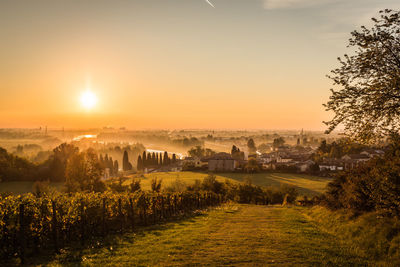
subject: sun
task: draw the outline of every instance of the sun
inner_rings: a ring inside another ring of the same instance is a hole
[[[81,104],[85,109],[89,110],[93,108],[94,108],[97,103],[97,97],[93,92],[88,89],[89,90],[87,90],[81,94],[80,99]]]

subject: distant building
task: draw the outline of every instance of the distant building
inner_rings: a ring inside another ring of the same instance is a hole
[[[363,151],[359,154],[365,155],[371,158],[377,157],[381,157],[386,153],[382,150],[376,149],[367,149]]]
[[[234,159],[233,159],[231,155],[227,153],[222,152],[216,154],[208,159],[208,170],[211,171],[234,171],[236,167],[237,163],[238,162]]]
[[[359,162],[364,162],[369,160],[371,158],[367,155],[363,154],[348,154],[342,157],[343,160],[353,160]]]

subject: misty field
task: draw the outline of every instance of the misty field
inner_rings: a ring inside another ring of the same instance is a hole
[[[253,184],[263,186],[279,187],[281,185],[285,184],[296,187],[301,195],[313,196],[324,192],[326,186],[330,181],[332,179],[321,177],[299,174],[277,173],[257,173],[253,174],[239,173],[217,173],[216,176],[218,181],[224,182],[226,180],[234,183],[237,182],[242,182],[248,177],[252,180]],[[193,184],[197,180],[201,180],[208,175],[207,173],[195,172],[167,172],[165,173],[156,173],[146,174],[142,176],[138,176],[138,179],[141,179],[141,184],[143,189],[147,190],[151,190],[151,181],[153,178],[162,179],[163,183],[163,187],[168,186],[178,179],[188,185]],[[132,180],[126,180],[124,184],[130,184]]]

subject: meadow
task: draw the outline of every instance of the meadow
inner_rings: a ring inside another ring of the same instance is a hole
[[[94,247],[82,250],[68,250],[52,257],[36,258],[30,263],[34,266],[141,266],[261,266],[267,265],[278,266],[365,266],[376,263],[351,248],[352,244],[346,241],[339,241],[336,236],[321,229],[309,218],[304,213],[309,209],[298,207],[264,206],[227,204],[221,207],[212,209],[192,217],[164,224],[147,227],[132,233],[110,238],[101,247]]]
[[[300,195],[313,196],[323,193],[327,184],[332,180],[328,178],[300,174],[278,173],[256,173],[252,174],[240,173],[215,173],[217,180],[223,182],[227,180],[233,183],[243,182],[246,178],[250,178],[254,185],[277,187],[284,184],[296,187]],[[162,173],[155,173],[139,175],[132,175],[124,179],[124,185],[128,185],[132,182],[132,178],[140,179],[142,188],[144,190],[151,190],[151,180],[155,178],[162,179],[163,188],[173,184],[178,179],[188,185],[192,184],[197,180],[203,180],[209,173],[197,172],[164,172]],[[9,192],[20,194],[32,192],[34,182],[4,182],[0,184],[0,193]],[[50,183],[50,186],[58,190],[62,189],[62,183]]]
[[[327,184],[332,180],[327,178],[301,174],[277,173],[256,173],[252,174],[242,173],[216,173],[216,180],[223,182],[227,180],[233,183],[243,182],[246,178],[250,178],[254,185],[275,187],[279,187],[284,184],[296,187],[300,195],[313,196],[323,193]],[[162,179],[163,187],[169,185],[178,179],[188,185],[193,184],[197,180],[203,180],[209,173],[195,172],[167,172],[163,173],[155,173],[130,176],[141,180],[142,189],[151,190],[151,180],[155,178]],[[132,183],[130,178],[123,183],[126,185]]]

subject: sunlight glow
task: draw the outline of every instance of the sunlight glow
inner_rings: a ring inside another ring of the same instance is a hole
[[[89,110],[93,108],[97,103],[97,98],[95,94],[91,91],[89,89],[87,90],[81,94],[80,100],[81,104],[85,109]]]

